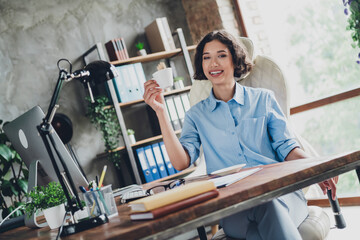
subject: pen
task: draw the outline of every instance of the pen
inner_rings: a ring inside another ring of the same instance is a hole
[[[99,190],[101,188],[105,175],[107,169],[107,165],[105,165],[102,172],[99,183],[98,188],[99,186]]]
[[[91,189],[91,192],[95,201],[93,205],[91,210],[90,215],[94,215],[93,214],[95,207],[95,202],[97,207],[99,210],[101,215],[101,211],[100,206],[97,199],[95,192],[94,193],[93,189]]]
[[[99,189],[98,187],[97,189],[98,193],[101,201],[102,202],[104,207],[107,214],[110,215],[110,213],[108,209],[102,194]]]
[[[79,188],[81,191],[81,193],[82,191],[89,202],[91,204],[93,204],[93,202],[88,194],[86,194],[86,190],[83,186],[79,186]]]

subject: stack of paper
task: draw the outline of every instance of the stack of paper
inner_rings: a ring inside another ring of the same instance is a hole
[[[212,179],[210,179],[215,185],[218,188],[229,186],[229,185],[238,181],[262,169],[259,167],[256,168],[251,169],[247,170],[244,170],[240,172],[224,176]]]

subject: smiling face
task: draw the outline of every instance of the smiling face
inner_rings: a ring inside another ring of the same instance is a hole
[[[233,84],[234,82],[234,67],[231,53],[230,52],[226,45],[217,40],[213,40],[205,44],[202,57],[202,65],[203,71],[206,77],[212,82],[213,86]]]

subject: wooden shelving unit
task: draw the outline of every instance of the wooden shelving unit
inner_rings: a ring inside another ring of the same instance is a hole
[[[154,142],[162,139],[162,135],[155,136],[141,140],[131,145],[130,140],[126,133],[127,127],[122,112],[125,108],[144,102],[144,99],[137,100],[123,103],[119,103],[118,100],[113,83],[109,80],[107,83],[113,105],[104,107],[107,108],[115,107],[116,113],[122,133],[125,145],[111,151],[113,152],[126,150],[128,154],[133,173],[137,184],[142,184],[138,169],[137,162],[134,155],[133,148],[148,143]],[[181,47],[170,51],[166,51],[149,54],[145,56],[139,56],[130,58],[125,60],[113,61],[110,63],[116,66],[137,63],[142,63],[171,58],[181,55],[184,57],[185,62],[189,76],[193,76],[194,73],[189,53],[189,51],[193,51],[196,49],[196,45],[186,46],[186,42],[181,28],[178,28],[173,35],[177,36]],[[83,61],[86,63],[85,55],[87,55],[96,49],[99,58],[106,61],[104,52],[98,44],[83,54]],[[164,96],[179,94],[190,91],[191,87],[190,85],[182,89],[174,90],[164,93]],[[96,156],[103,157],[108,153],[102,153]],[[174,132],[177,134],[181,133],[181,129]],[[191,83],[193,80],[191,77]]]

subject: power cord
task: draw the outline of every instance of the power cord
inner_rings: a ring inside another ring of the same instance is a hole
[[[24,208],[24,205],[21,205],[14,210],[1,221],[0,226],[15,212],[21,208]]]
[[[61,225],[59,228],[58,233],[56,239],[57,240],[59,237],[61,233],[66,220],[67,212],[65,212],[65,213],[62,224]]]

